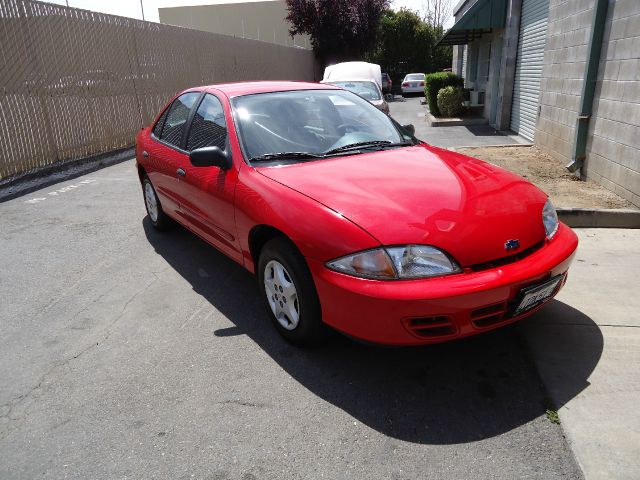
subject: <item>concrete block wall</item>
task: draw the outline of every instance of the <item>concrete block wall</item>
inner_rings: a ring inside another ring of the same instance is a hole
[[[534,141],[540,148],[560,161],[568,163],[571,156],[571,150],[583,81],[590,30],[591,17],[594,0],[550,0],[549,19],[541,84],[540,111]]]
[[[617,0],[610,2],[607,20],[603,37],[603,44],[593,107],[593,114],[590,124],[586,169],[587,176],[640,207],[640,0]]]
[[[640,0],[610,0],[605,30],[587,149],[587,159],[584,170],[586,175],[640,207]],[[534,142],[544,151],[566,164],[570,161],[581,92],[592,18],[593,0],[551,0],[543,71],[541,84],[540,111]]]

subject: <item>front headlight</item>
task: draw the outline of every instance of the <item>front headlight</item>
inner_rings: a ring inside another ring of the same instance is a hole
[[[353,254],[329,262],[325,265],[331,269],[339,272],[358,277],[377,279],[405,279],[426,278],[462,272],[460,267],[442,251],[432,246],[420,245],[405,245],[407,246],[383,247]]]
[[[548,199],[545,204],[542,211],[542,220],[545,230],[547,239],[551,239],[555,235],[558,229],[558,219],[556,211],[550,199]]]

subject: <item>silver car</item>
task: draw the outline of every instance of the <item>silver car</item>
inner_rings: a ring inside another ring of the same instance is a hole
[[[377,108],[383,112],[389,114],[389,107],[380,88],[375,81],[367,80],[342,80],[340,81],[324,81],[323,83],[334,85],[352,92],[367,100]]]
[[[419,93],[424,95],[425,77],[425,73],[408,73],[404,78],[402,82],[401,87],[402,95]]]

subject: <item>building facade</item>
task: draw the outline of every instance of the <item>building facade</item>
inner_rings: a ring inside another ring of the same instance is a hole
[[[158,9],[160,23],[175,25],[209,32],[250,39],[292,47],[310,49],[311,45],[306,35],[298,35],[292,38],[289,34],[290,24],[286,21],[287,11],[285,0],[210,0],[209,4],[203,5],[163,8]]]
[[[482,106],[483,113],[491,125],[501,130],[511,130],[532,141],[544,151],[640,207],[640,0],[462,0],[454,9],[455,23],[440,43],[454,45],[453,71],[465,78],[465,87],[472,89],[471,102]]]

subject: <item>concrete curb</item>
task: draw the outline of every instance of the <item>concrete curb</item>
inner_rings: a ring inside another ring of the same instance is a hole
[[[464,126],[485,125],[489,124],[488,119],[480,117],[458,117],[450,118],[434,117],[431,113],[427,112],[426,116],[426,120],[430,127],[435,127],[458,126]]]
[[[557,212],[559,219],[570,227],[579,228],[631,228],[633,229],[640,228],[640,210],[624,209],[594,209],[572,208],[558,208]]]
[[[0,180],[0,203],[4,202],[63,181],[70,180],[86,174],[133,158],[136,150],[132,147],[68,162],[59,162],[28,173],[10,177]]]

